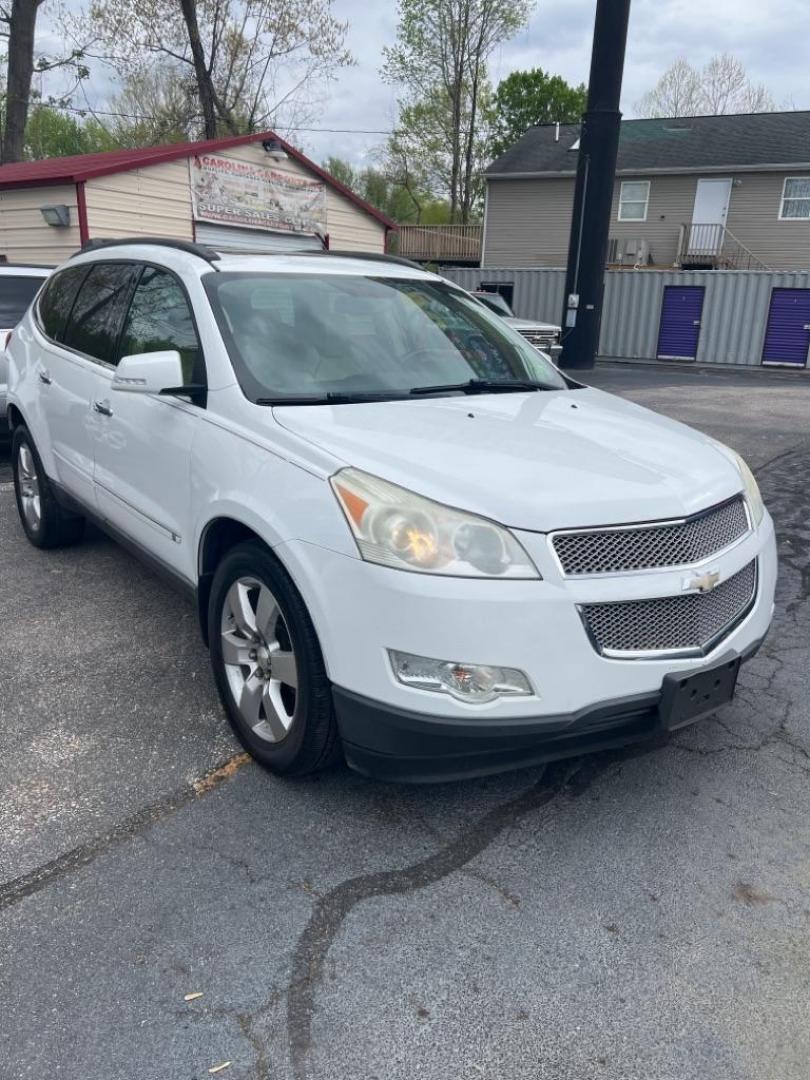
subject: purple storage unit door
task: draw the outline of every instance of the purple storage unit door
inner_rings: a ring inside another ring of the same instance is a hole
[[[666,286],[664,290],[657,353],[659,359],[696,359],[705,289],[703,286]]]
[[[785,364],[806,367],[810,345],[810,289],[773,288],[772,293],[762,358],[763,363]]]

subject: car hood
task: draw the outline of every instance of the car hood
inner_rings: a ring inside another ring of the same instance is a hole
[[[286,428],[339,460],[453,507],[479,513],[513,527],[535,531],[660,519],[688,515],[732,496],[742,488],[739,471],[730,456],[705,435],[634,404],[594,389],[569,390],[334,405],[275,407],[275,419]]]
[[[553,334],[561,333],[559,325],[545,323],[532,320],[523,319],[518,317],[505,317],[505,320],[510,326],[519,331],[524,330],[531,330]]]

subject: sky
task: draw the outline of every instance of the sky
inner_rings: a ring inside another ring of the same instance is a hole
[[[782,0],[778,5],[767,0],[632,0],[622,103],[625,117],[634,115],[633,105],[681,55],[698,67],[718,53],[729,52],[740,58],[752,81],[766,83],[779,108],[810,108],[810,4],[805,0]],[[320,107],[311,125],[323,130],[297,132],[291,137],[314,159],[321,162],[333,154],[357,165],[372,164],[396,117],[396,90],[379,78],[383,46],[394,43],[397,19],[397,0],[332,0],[335,17],[349,24],[346,43],[357,63],[341,70],[321,95]],[[587,80],[596,0],[539,0],[525,30],[497,50],[489,64],[493,84],[513,71],[539,66],[576,84]],[[90,102],[99,109],[114,89],[110,73],[95,68],[85,86]],[[83,0],[65,0],[69,9],[83,7]],[[59,43],[44,43],[59,52]]]
[[[742,61],[752,79],[767,84],[780,108],[810,108],[810,4],[805,0],[781,0],[779,5],[761,0],[632,0],[622,103],[624,115],[633,116],[633,105],[680,55],[701,66],[715,53],[732,52]],[[396,28],[396,0],[334,0],[333,9],[338,18],[349,23],[347,44],[358,62],[355,67],[342,71],[329,90],[327,101],[314,127],[389,130],[396,115],[396,91],[379,80],[382,47],[393,42]],[[539,66],[574,83],[587,81],[596,0],[540,0],[525,31],[499,49],[491,61],[491,75],[494,83],[512,71]],[[371,161],[384,135],[371,135],[305,132],[299,135],[306,151],[319,161],[334,153],[359,165]]]

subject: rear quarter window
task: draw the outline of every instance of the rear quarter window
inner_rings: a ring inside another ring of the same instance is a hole
[[[42,282],[43,278],[35,276],[22,276],[2,275],[0,279],[0,329],[13,329],[21,320]]]
[[[52,276],[45,287],[37,305],[40,326],[46,336],[55,341],[61,341],[62,337],[72,306],[82,282],[89,271],[89,267],[85,265],[65,269]]]

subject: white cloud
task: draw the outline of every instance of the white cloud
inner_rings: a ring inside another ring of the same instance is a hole
[[[810,108],[810,86],[806,77],[806,42],[810,36],[810,5],[804,0],[784,0],[779,6],[752,0],[633,0],[622,102],[625,115],[633,115],[633,105],[680,55],[700,66],[716,53],[731,52],[739,57],[753,80],[767,84],[777,101],[787,107]],[[394,41],[397,13],[395,0],[333,0],[335,16],[349,23],[347,42],[358,64],[340,72],[323,96],[323,108],[313,127],[389,130],[396,113],[396,91],[379,78],[383,46]],[[576,83],[588,80],[595,0],[541,0],[525,31],[499,49],[491,62],[492,79],[498,80],[514,70],[538,66]],[[370,160],[385,136],[324,131],[301,133],[300,142],[317,161],[333,153],[361,165]],[[108,77],[95,71],[87,89],[92,101],[99,101],[108,89]]]
[[[805,0],[785,0],[779,7],[756,0],[633,0],[628,39],[622,105],[625,115],[633,115],[633,105],[680,55],[700,66],[716,53],[731,52],[739,57],[754,81],[767,83],[777,102],[787,107],[810,108],[810,86],[806,77],[806,49],[804,44],[810,37],[810,7]],[[394,114],[396,94],[378,78],[382,47],[393,40],[396,22],[395,0],[338,0],[334,8],[341,18],[350,21],[349,44],[358,59],[358,67],[343,73],[317,126],[388,128]],[[496,80],[515,70],[538,66],[561,75],[574,84],[588,79],[596,0],[541,0],[525,31],[499,49],[491,62],[492,76]],[[331,152],[361,162],[381,136],[308,135],[309,148],[319,157]]]

